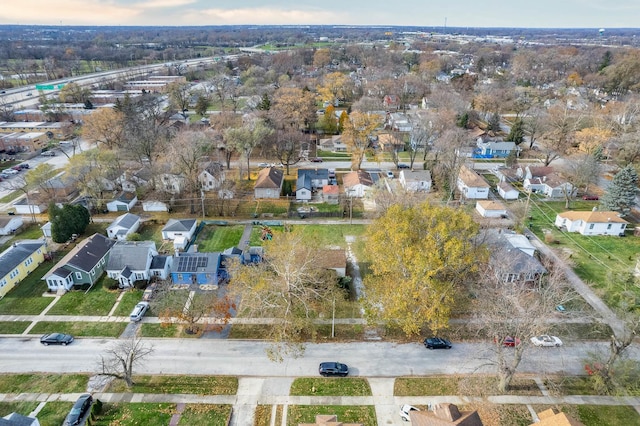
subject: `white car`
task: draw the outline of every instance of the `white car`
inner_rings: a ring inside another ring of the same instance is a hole
[[[130,315],[130,321],[135,322],[140,321],[148,309],[149,307],[149,303],[147,302],[139,302],[134,308]]]
[[[420,411],[419,409],[413,406],[408,404],[405,404],[400,407],[400,415],[403,421],[410,421],[410,418],[409,413],[412,411]]]
[[[386,171],[386,177],[390,179],[393,179],[394,177],[394,175],[392,171]]]
[[[19,172],[15,170],[10,168],[11,169],[6,169],[1,172],[3,173],[11,175],[18,174]]]
[[[555,336],[545,335],[535,336],[530,339],[534,346],[543,347],[557,347],[562,346],[562,342],[559,338]]]

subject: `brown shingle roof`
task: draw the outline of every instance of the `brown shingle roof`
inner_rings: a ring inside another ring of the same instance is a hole
[[[609,211],[566,211],[568,212],[559,213],[558,216],[564,218],[568,219],[572,221],[578,220],[582,220],[587,223],[607,223],[611,222],[616,223],[630,223],[619,217],[619,212]]]
[[[531,425],[532,426],[586,426],[581,422],[576,420],[563,413],[552,408],[538,413],[538,417],[540,421]]]
[[[489,188],[490,186],[483,178],[474,171],[470,169],[465,165],[462,165],[460,169],[459,175],[460,179],[464,182],[467,187],[482,188]]]
[[[268,167],[270,168],[265,168],[259,171],[255,186],[255,188],[263,188],[276,189],[280,188],[282,181],[284,176],[282,171],[274,167]]]
[[[362,170],[357,170],[359,171],[354,171],[346,174],[343,178],[343,183],[345,187],[352,187],[361,184],[367,186],[372,186],[373,182],[369,173]]]

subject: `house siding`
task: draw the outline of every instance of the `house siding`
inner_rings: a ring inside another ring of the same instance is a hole
[[[44,262],[44,257],[47,252],[46,247],[44,245],[35,251],[18,265],[1,278],[0,276],[0,299],[6,295],[10,290],[14,288],[40,265]]]

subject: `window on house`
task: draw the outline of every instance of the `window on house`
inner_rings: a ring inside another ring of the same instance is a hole
[[[7,280],[6,279],[2,279],[4,280],[0,281],[0,287],[3,287],[7,284]]]
[[[75,275],[77,279],[82,279],[82,273],[80,272],[75,272]]]
[[[593,229],[595,224],[590,224],[589,227],[590,230]]]
[[[609,230],[612,228],[612,224],[608,224],[607,227],[608,231]]]
[[[179,281],[182,281],[183,279],[183,274],[178,274],[178,276],[177,276]]]

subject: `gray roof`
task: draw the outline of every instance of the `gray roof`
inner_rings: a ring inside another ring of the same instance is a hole
[[[134,214],[128,213],[120,216],[115,219],[109,227],[110,228],[117,226],[127,229],[130,229],[136,222],[140,220],[140,217]]]
[[[195,219],[169,219],[166,225],[162,229],[162,231],[168,231],[172,232],[177,231],[189,231],[193,226],[196,221]]]
[[[305,188],[311,191],[312,189],[311,181],[311,177],[309,175],[305,174],[299,174],[296,185],[296,191]]]
[[[30,426],[34,425],[37,419],[13,412],[6,416],[6,418],[0,418],[0,426]]]
[[[159,269],[164,269],[165,266],[169,257],[167,256],[158,255],[153,257],[150,267],[150,270]]]
[[[21,241],[12,246],[0,255],[0,278],[2,278],[8,274],[40,248],[44,246],[45,242],[42,240],[24,240],[26,241]]]
[[[91,236],[80,243],[75,248],[56,264],[54,268],[69,265],[86,272],[91,271],[109,251],[116,242],[109,239],[105,236],[96,233]]]
[[[128,266],[131,270],[142,270],[146,269],[147,261],[151,250],[153,255],[156,251],[156,246],[154,241],[119,241],[112,247],[106,269],[111,271],[115,270],[119,271]]]
[[[135,193],[131,192],[127,192],[125,191],[121,193],[115,198],[114,197],[114,201],[117,201],[129,204],[136,197]]]
[[[328,169],[319,168],[317,169],[298,169],[298,177],[305,175],[309,176],[312,179],[328,179],[329,175]]]

